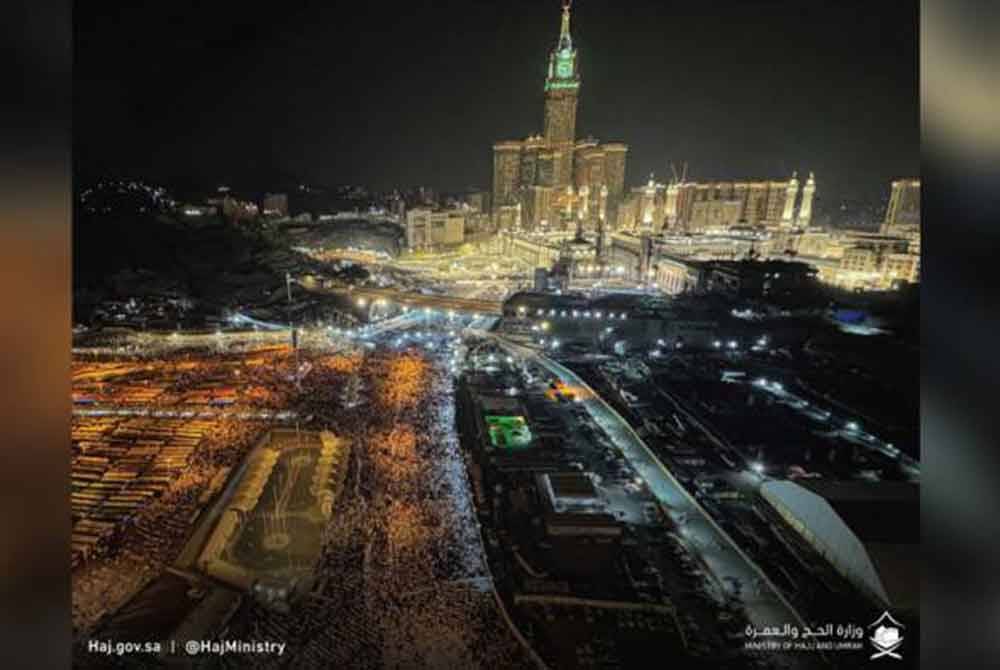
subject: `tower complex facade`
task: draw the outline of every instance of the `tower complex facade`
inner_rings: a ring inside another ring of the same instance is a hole
[[[575,227],[596,230],[615,223],[624,192],[627,145],[619,143],[601,143],[593,138],[577,139],[576,126],[577,112],[581,82],[578,61],[570,30],[571,0],[563,0],[559,39],[549,55],[547,75],[544,84],[544,106],[543,133],[520,140],[497,141],[493,148],[493,218],[500,229],[557,230]]]

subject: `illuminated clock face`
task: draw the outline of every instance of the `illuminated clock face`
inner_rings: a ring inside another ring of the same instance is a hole
[[[566,57],[559,57],[557,64],[557,76],[560,78],[568,78],[572,76],[572,62],[570,58]]]

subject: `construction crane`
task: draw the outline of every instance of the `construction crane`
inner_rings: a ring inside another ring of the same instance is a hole
[[[679,175],[675,164],[670,161],[669,166],[673,175],[674,183],[682,184],[686,182],[686,178],[688,166],[687,162],[684,162],[682,168],[681,172]]]

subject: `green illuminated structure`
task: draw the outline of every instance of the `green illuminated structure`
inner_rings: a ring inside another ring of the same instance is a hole
[[[570,32],[570,1],[563,4],[562,22],[559,40],[555,49],[551,53],[548,74],[545,84],[545,91],[555,90],[578,89],[580,84],[579,75],[576,66],[576,51],[573,47]]]
[[[511,450],[524,449],[530,446],[532,441],[532,435],[523,416],[504,416],[486,415],[485,419],[488,429],[491,442],[494,447]]]

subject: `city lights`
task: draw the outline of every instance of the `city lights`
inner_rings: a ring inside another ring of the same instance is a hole
[[[282,658],[225,659],[227,666],[549,668],[638,666],[644,657],[683,667],[853,667],[880,653],[912,665],[918,654],[921,472],[919,418],[921,206],[918,153],[911,84],[918,60],[914,13],[893,3],[866,3],[864,30],[823,2],[802,14],[793,3],[758,3],[747,22],[740,4],[688,3],[682,11],[623,12],[607,4],[550,0],[490,13],[429,3],[380,9],[392,19],[350,21],[339,11],[284,13],[256,39],[187,47],[185,32],[145,5],[111,21],[83,20],[80,44],[115,86],[79,86],[82,97],[128,88],[136,109],[167,110],[185,76],[216,83],[202,105],[228,113],[131,115],[93,98],[74,198],[74,290],[72,331],[69,507],[74,651],[89,668],[108,664],[80,647],[97,640],[132,640],[281,641]],[[105,166],[164,176],[164,186],[98,176]],[[212,27],[243,18],[203,5],[191,20]],[[329,67],[359,57],[352,31],[380,52],[360,67]],[[161,654],[113,660],[124,668],[172,662]],[[461,67],[422,57],[443,47]],[[292,133],[270,133],[275,109]],[[323,54],[319,69],[302,66],[302,54]],[[754,44],[752,76],[737,70]],[[166,86],[127,86],[152,74]],[[475,93],[504,91],[500,105]],[[122,40],[160,30],[162,39]],[[816,40],[772,39],[804,32]]]

